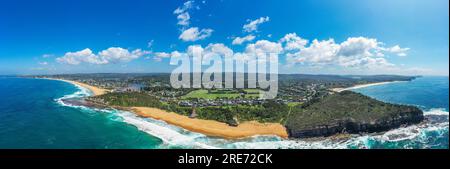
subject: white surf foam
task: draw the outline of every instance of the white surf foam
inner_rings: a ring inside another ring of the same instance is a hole
[[[439,131],[444,129],[448,129],[448,121],[443,123],[414,125],[396,129],[383,133],[360,136],[356,134],[349,139],[343,140],[333,140],[329,138],[325,138],[317,141],[309,141],[298,139],[285,139],[275,136],[256,136],[240,140],[228,140],[219,138],[209,137],[199,133],[191,132],[181,128],[166,123],[162,121],[147,118],[137,117],[134,113],[114,110],[122,121],[135,126],[140,130],[159,138],[165,143],[161,148],[175,147],[192,148],[207,148],[211,149],[220,148],[257,149],[345,149],[352,145],[358,148],[370,148],[370,140],[377,140],[383,142],[397,142],[407,140],[422,139],[426,139],[425,132],[434,131]],[[435,109],[434,112],[427,112],[427,115],[436,114],[448,116],[448,112],[446,112],[441,109]],[[114,112],[111,110],[95,110],[110,113]],[[84,109],[89,109],[91,108],[81,107]]]
[[[356,146],[358,148],[370,148],[370,140],[375,140],[383,142],[397,142],[407,140],[417,140],[419,141],[428,139],[425,133],[433,131],[442,131],[449,128],[449,124],[448,119],[447,121],[430,124],[431,123],[426,123],[404,127],[399,128],[395,129],[382,133],[369,134],[361,136],[357,135],[353,135],[350,139],[338,141],[327,138],[322,140],[318,141],[292,140],[286,140],[279,138],[279,140],[274,139],[270,140],[264,139],[260,139],[260,136],[254,137],[254,139],[245,141],[230,143],[229,148],[253,148],[260,149],[258,148],[281,149],[287,148],[304,149],[342,149],[349,148],[350,145]],[[434,115],[447,116],[447,120],[449,113],[443,109],[430,109],[429,111],[425,111],[424,114],[426,116]]]
[[[195,148],[207,148],[211,149],[216,147],[195,141],[195,135],[189,135],[183,134],[167,126],[170,124],[160,125],[165,123],[160,120],[159,124],[155,123],[156,120],[138,117],[134,114],[129,112],[121,112],[117,114],[122,117],[124,122],[131,124],[135,126],[140,130],[150,134],[161,139],[162,141],[171,145],[184,146]]]
[[[295,139],[289,140],[284,140],[280,138],[279,139],[281,140],[275,141],[277,140],[269,141],[260,141],[258,137],[262,137],[260,136],[256,136],[253,140],[230,143],[227,147],[229,148],[248,149],[342,149],[346,148],[346,145],[339,142],[333,141],[329,139],[325,139],[320,141],[314,141],[294,140]]]
[[[383,143],[388,142],[398,142],[408,140],[420,142],[426,144],[428,138],[427,137],[426,133],[431,132],[437,132],[441,134],[439,135],[445,134],[441,131],[448,131],[449,127],[448,117],[449,113],[444,109],[438,108],[440,109],[432,109],[424,112],[425,117],[433,115],[446,116],[448,121],[438,122],[432,122],[434,123],[427,122],[415,125],[408,126],[395,129],[380,134],[374,135],[370,135],[359,137],[357,137],[348,143],[355,145],[362,145],[368,147],[371,146],[368,144],[369,140],[374,140],[379,141]],[[406,148],[412,148],[410,147],[403,147]]]
[[[444,115],[448,116],[449,114],[450,113],[443,108],[434,108],[429,110],[424,112],[425,117],[426,116],[429,115],[441,115],[446,116]]]
[[[333,140],[329,138],[325,138],[317,141],[309,141],[298,139],[285,139],[275,136],[256,136],[240,140],[229,140],[206,136],[202,134],[188,131],[179,127],[168,124],[163,121],[156,120],[149,118],[138,117],[133,113],[124,111],[112,110],[94,109],[82,106],[65,105],[62,101],[63,99],[87,97],[91,95],[88,89],[78,86],[80,90],[72,94],[67,95],[56,100],[62,105],[73,107],[91,111],[99,111],[113,114],[114,120],[122,121],[135,126],[140,130],[161,139],[164,143],[160,148],[169,148],[173,146],[185,148],[228,148],[251,149],[342,149],[349,148],[350,145],[360,148],[370,148],[370,141],[375,140],[383,142],[395,142],[407,140],[415,140],[426,139],[425,132],[434,131],[440,131],[444,129],[448,129],[448,121],[430,124],[427,123],[423,124],[410,126],[396,129],[383,133],[366,135],[362,136],[358,135],[353,135],[350,139],[340,140]],[[442,116],[447,116],[447,120],[449,113],[444,109],[432,109],[424,112],[425,116],[437,115]]]
[[[90,90],[78,85],[74,84],[73,84],[76,88],[77,86],[78,91],[75,92],[71,94],[64,95],[63,97],[55,99],[55,101],[61,105],[65,106],[80,107],[80,108],[84,106],[77,106],[69,105],[63,102],[63,100],[68,99],[79,98],[91,96],[92,94]]]

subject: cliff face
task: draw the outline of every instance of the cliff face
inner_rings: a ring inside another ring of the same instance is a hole
[[[374,122],[359,122],[352,119],[340,120],[336,120],[336,122],[325,125],[319,125],[308,128],[302,129],[291,128],[287,126],[288,133],[290,137],[301,138],[328,136],[341,133],[351,133],[349,134],[366,133],[381,132],[400,127],[404,125],[410,125],[420,123],[424,118],[421,110],[413,112],[407,112],[403,115],[393,117],[386,119],[381,119]]]
[[[360,133],[368,133],[385,131],[407,125],[420,123],[424,119],[422,111],[416,107],[384,103],[353,92],[348,92],[341,94],[336,94],[311,105],[303,108],[289,118],[286,127],[290,137],[301,138],[328,136],[341,133],[349,133],[353,134]]]

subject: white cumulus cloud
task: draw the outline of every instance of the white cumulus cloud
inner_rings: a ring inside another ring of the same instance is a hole
[[[291,33],[287,34],[281,39],[280,40],[281,43],[286,43],[284,49],[287,50],[298,50],[302,49],[308,44],[308,40],[304,39],[303,39],[300,37],[295,33]]]
[[[137,49],[131,52],[126,49],[125,49],[118,47],[112,47],[110,48],[109,48],[100,52],[99,53],[98,55],[100,59],[104,61],[106,63],[113,63],[128,62],[132,60],[136,59],[148,53],[147,51],[144,51],[140,49]]]
[[[100,64],[105,64],[127,62],[138,58],[142,56],[150,53],[151,52],[138,49],[134,50],[130,52],[129,50],[118,47],[111,47],[96,54],[94,54],[91,49],[87,48],[83,50],[75,52],[67,52],[64,56],[56,58],[56,62],[74,65],[78,65],[82,63],[97,64],[102,65]]]
[[[383,50],[393,53],[399,56],[405,56],[407,55],[406,52],[411,49],[409,48],[402,48],[398,45],[396,45],[390,48],[383,48]]]
[[[165,58],[170,58],[171,56],[171,54],[170,53],[162,52],[157,52],[153,54],[154,57],[153,58],[154,60],[159,61],[160,61]]]
[[[179,39],[183,40],[184,41],[195,41],[204,39],[210,36],[212,36],[211,35],[213,31],[212,29],[204,29],[198,30],[200,29],[196,27],[192,27],[192,28],[187,29],[183,31],[179,37]]]
[[[190,21],[190,16],[188,12],[183,12],[185,13],[182,13],[177,16],[178,22],[177,24],[180,25],[184,26],[188,26],[190,22],[189,19]]]
[[[179,57],[183,55],[184,55],[186,54],[178,51],[174,51],[169,53],[165,52],[157,52],[153,54],[153,59],[156,61],[162,61],[162,59],[174,57]]]
[[[200,45],[191,45],[187,47],[186,51],[182,53],[177,51],[169,53],[155,53],[155,57],[158,60],[184,54],[193,57],[194,51],[203,53],[203,57],[208,57],[216,55],[223,56],[232,56],[236,59],[254,61],[260,56],[270,54],[278,54],[286,57],[287,66],[291,66],[299,64],[313,68],[330,68],[330,70],[355,71],[377,72],[383,70],[401,70],[400,66],[390,62],[385,55],[392,54],[400,55],[405,54],[410,48],[401,48],[398,44],[390,47],[385,47],[385,44],[373,38],[361,37],[351,37],[338,44],[334,39],[322,40],[315,39],[311,41],[298,36],[295,32],[284,35],[279,41],[260,40],[247,44],[243,51],[233,51],[233,49],[221,43],[211,43],[204,48]],[[189,41],[198,40],[201,33],[197,29],[192,29],[189,36],[184,37],[184,40]],[[247,41],[251,41],[256,38],[252,35],[235,38],[233,44],[241,44]]]
[[[340,49],[339,53],[340,55],[349,57],[352,56],[373,56],[375,51],[379,49],[379,47],[378,47],[380,43],[375,39],[362,37],[350,37],[345,41],[340,44],[341,49]]]
[[[384,57],[386,53],[393,53],[399,55],[406,55],[406,51],[410,48],[400,48],[398,45],[388,48],[383,47],[384,43],[377,41],[376,39],[363,37],[351,37],[339,44],[332,39],[321,41],[315,40],[307,47],[305,42],[298,45],[289,45],[288,39],[299,39],[295,36],[289,34],[279,41],[283,42],[287,42],[285,46],[287,63],[299,63],[318,66],[330,65],[328,66],[338,66],[352,68],[361,68],[378,69],[394,67],[396,64],[391,63]],[[291,52],[290,49],[298,49],[294,52]],[[285,38],[287,37],[294,37],[296,38]]]
[[[193,7],[193,1],[187,1],[182,5],[184,6],[179,7],[176,9],[175,9],[173,13],[176,15],[177,15],[178,23],[176,24],[183,26],[188,26],[190,23],[190,15],[188,11],[190,9]]]
[[[332,39],[322,41],[318,41],[316,38],[310,45],[309,47],[306,47],[299,51],[294,53],[288,53],[286,54],[288,62],[291,63],[308,63],[312,65],[319,65],[328,64],[334,61],[337,54],[339,50],[339,45],[335,44],[334,40]]]
[[[232,42],[233,45],[240,45],[244,43],[245,42],[249,41],[253,41],[255,38],[256,37],[252,35],[248,35],[244,37],[236,37]]]
[[[104,64],[104,62],[100,61],[99,57],[94,54],[93,53],[91,49],[87,48],[85,49],[80,51],[74,52],[68,52],[63,56],[55,59],[59,62],[62,63],[74,65],[77,65],[83,62],[94,64]]]
[[[246,49],[245,50],[246,53],[250,53],[255,54],[262,53],[266,54],[270,53],[274,53],[278,54],[282,52],[283,50],[283,49],[280,43],[273,42],[266,40],[260,40],[255,43],[247,45]]]
[[[258,26],[263,23],[267,22],[271,19],[267,16],[265,17],[261,17],[258,19],[251,21],[249,21],[249,23],[244,25],[243,28],[245,32],[251,32],[256,31],[258,30]]]

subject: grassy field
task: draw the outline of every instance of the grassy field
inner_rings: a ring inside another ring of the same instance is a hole
[[[290,102],[286,104],[290,107],[293,107],[303,104],[302,102]]]
[[[190,99],[194,98],[201,99],[211,99],[213,100],[219,98],[236,98],[241,97],[241,95],[238,90],[217,90],[217,89],[209,91],[205,89],[200,89],[191,92],[181,97],[183,99]],[[245,89],[243,90],[247,93],[243,95],[246,98],[255,98],[259,97],[259,89]]]

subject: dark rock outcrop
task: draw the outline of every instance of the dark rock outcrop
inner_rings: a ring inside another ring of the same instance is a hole
[[[295,112],[288,120],[286,126],[289,136],[297,138],[304,138],[328,136],[344,133],[356,134],[361,133],[366,133],[381,132],[400,127],[415,124],[422,122],[424,118],[423,113],[419,108],[412,106],[391,104],[382,102],[354,92],[344,92],[346,93],[335,94],[310,105],[307,107],[303,107]]]
[[[314,126],[310,128],[299,129],[291,128],[287,125],[287,130],[290,137],[301,138],[320,137],[325,136],[331,136],[336,134],[345,133],[355,134],[362,133],[370,133],[387,131],[396,128],[407,125],[417,124],[424,120],[423,112],[419,110],[415,112],[408,112],[403,115],[386,119],[381,119],[374,122],[359,122],[352,119],[336,120],[336,122],[325,125],[320,125]]]
[[[87,98],[77,98],[73,99],[66,99],[60,100],[65,104],[75,106],[81,106],[98,109],[111,109],[111,106],[109,106],[105,104],[98,102],[93,101]]]

